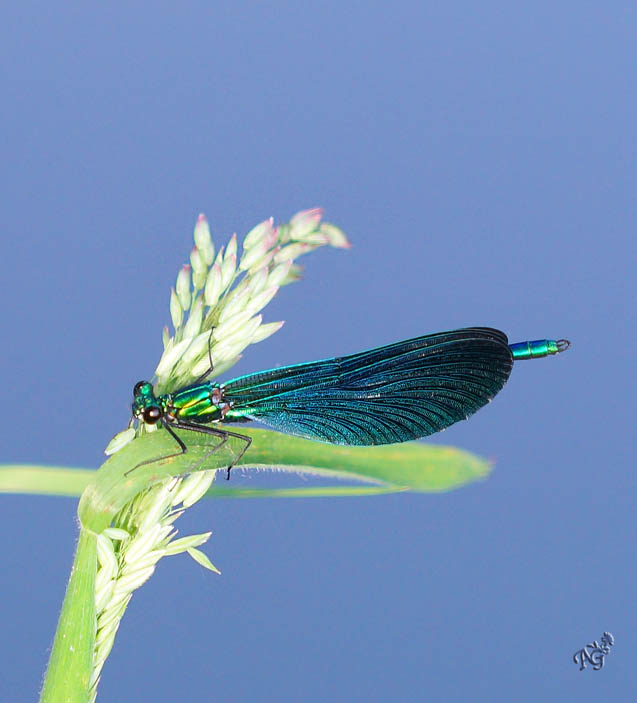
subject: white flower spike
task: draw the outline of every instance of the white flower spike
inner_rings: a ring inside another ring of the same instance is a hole
[[[164,393],[186,385],[204,373],[209,364],[209,345],[201,342],[203,334],[214,329],[210,350],[215,367],[209,378],[218,375],[223,364],[224,373],[230,366],[228,362],[237,360],[242,350],[250,344],[263,340],[278,330],[283,323],[255,322],[255,317],[275,295],[280,287],[300,279],[300,269],[294,262],[296,258],[324,245],[342,248],[351,246],[340,228],[322,221],[322,208],[313,208],[296,213],[289,223],[275,228],[273,218],[264,220],[247,233],[240,254],[236,235],[232,235],[226,246],[218,249],[216,257],[208,223],[204,215],[200,215],[194,229],[195,248],[192,252],[189,265],[184,265],[177,278],[175,291],[171,293],[170,310],[175,334],[164,339],[164,353],[155,371],[156,379],[155,392]]]

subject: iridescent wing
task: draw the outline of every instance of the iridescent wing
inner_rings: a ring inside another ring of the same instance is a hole
[[[513,366],[513,359],[506,335],[498,330],[478,327],[427,335],[347,356],[277,368],[239,377],[226,383],[223,388],[225,399],[232,405],[226,421],[257,420],[289,434],[342,445],[378,445],[412,440],[432,434],[470,416],[492,399],[506,383]]]

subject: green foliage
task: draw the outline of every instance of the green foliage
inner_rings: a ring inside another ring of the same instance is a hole
[[[486,477],[490,470],[489,462],[473,454],[456,448],[415,442],[377,447],[344,447],[322,444],[265,430],[241,428],[254,439],[250,449],[241,461],[238,467],[282,470],[379,484],[375,486],[326,486],[276,489],[242,488],[239,481],[215,482],[206,497],[305,497],[367,495],[400,491],[435,492],[447,491]],[[127,471],[139,461],[172,453],[176,445],[164,431],[141,436],[105,462],[100,474],[92,470],[28,465],[0,465],[0,492],[70,496],[78,496],[90,484],[90,488],[82,502],[81,515],[83,520],[99,529],[127,500],[148,483],[189,471],[211,448],[210,442],[206,443],[195,433],[188,433],[188,454],[136,469],[121,483]],[[212,454],[201,468],[222,468],[234,449],[231,445],[219,454]]]

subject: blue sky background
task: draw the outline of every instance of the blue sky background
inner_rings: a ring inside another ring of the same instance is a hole
[[[296,701],[448,701],[627,700],[637,684],[634,433],[636,52],[637,9],[633,2],[427,3],[395,2],[178,3],[14,3],[0,12],[2,174],[0,256],[2,335],[1,461],[97,467],[106,443],[128,421],[131,386],[155,368],[168,315],[168,290],[190,249],[196,214],[206,212],[218,243],[271,215],[281,222],[301,208],[323,205],[327,219],[343,227],[355,246],[349,251],[320,251],[307,258],[305,281],[280,293],[265,316],[288,321],[275,337],[250,349],[231,375],[359,350],[420,334],[470,325],[495,325],[516,341],[547,336],[572,339],[568,355],[517,365],[508,386],[487,409],[430,440],[471,450],[498,461],[490,480],[448,494],[317,500],[203,501],[180,521],[182,533],[215,531],[206,550],[224,574],[214,578],[186,557],[163,560],[153,579],[135,594],[103,674],[99,701],[141,700]],[[70,567],[76,534],[75,500],[3,495],[0,701],[33,701],[38,693]],[[617,640],[603,670],[578,672],[572,654],[608,629]],[[262,481],[237,475],[237,485]]]

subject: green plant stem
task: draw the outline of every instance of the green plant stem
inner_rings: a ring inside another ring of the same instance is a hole
[[[155,432],[135,440],[107,460],[83,491],[78,508],[80,534],[74,562],[57,629],[42,692],[41,703],[86,703],[89,697],[89,687],[93,666],[96,634],[95,579],[97,571],[97,535],[109,526],[116,513],[141,491],[172,476],[184,474],[183,457],[168,457],[175,450],[170,445],[168,433]],[[210,455],[205,468],[221,468],[231,463],[234,449],[228,445],[228,452],[220,451]],[[210,446],[204,446],[199,448],[206,457]],[[191,469],[196,453],[188,457]],[[166,457],[160,461],[155,461],[159,457]]]
[[[244,444],[238,440],[229,441],[212,453],[210,439],[193,432],[181,432],[188,447],[187,455],[175,454],[175,442],[167,432],[156,431],[135,439],[106,461],[98,472],[52,468],[56,480],[50,481],[40,467],[0,467],[0,491],[14,491],[72,494],[85,484],[78,508],[81,529],[73,567],[57,629],[41,698],[41,703],[87,703],[96,637],[95,580],[97,568],[96,542],[98,534],[110,525],[114,516],[141,491],[168,478],[204,469],[219,469],[234,463]],[[490,464],[472,454],[451,448],[413,443],[380,447],[335,447],[267,431],[249,428],[244,431],[254,440],[240,464],[260,468],[283,468],[287,470],[368,481],[377,485],[362,487],[323,487],[297,489],[299,495],[355,495],[409,490],[424,491],[442,491],[485,477]],[[234,495],[291,495],[284,489],[255,490],[221,486],[217,494]],[[61,479],[65,486],[56,490],[55,482]]]
[[[89,682],[92,669],[96,622],[94,590],[97,566],[96,545],[96,535],[81,528],[73,565],[60,616],[41,696],[41,703],[84,703],[88,700]]]

